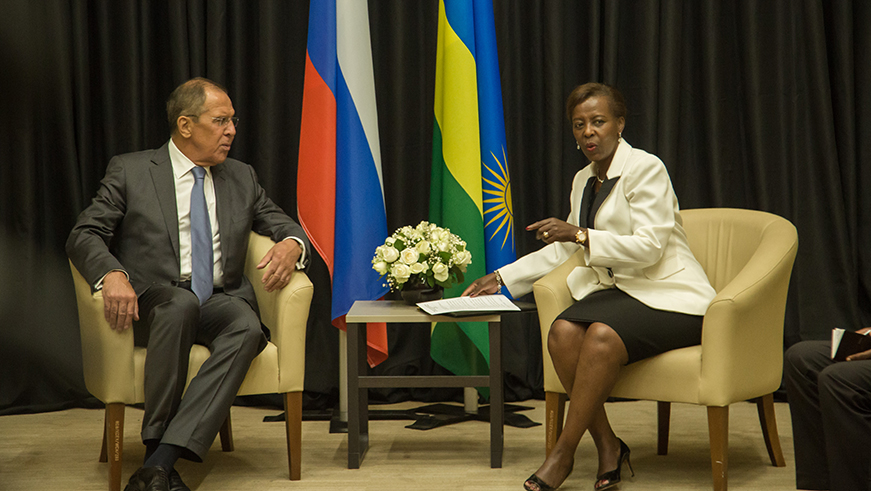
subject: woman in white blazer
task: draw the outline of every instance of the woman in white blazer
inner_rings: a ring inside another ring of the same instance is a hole
[[[566,109],[579,150],[592,162],[575,175],[571,197],[571,213],[566,221],[551,217],[526,227],[547,245],[472,283],[463,295],[495,293],[505,286],[515,298],[531,292],[533,283],[557,267],[582,247],[586,266],[577,267],[566,279],[576,303],[563,312],[551,327],[547,345],[557,373],[571,399],[564,429],[546,462],[523,484],[527,491],[546,491],[558,488],[572,471],[575,451],[584,432],[588,429],[597,447],[599,460],[595,490],[603,491],[619,484],[622,464],[629,461],[629,447],[614,434],[603,407],[622,366],[672,349],[700,344],[703,314],[716,293],[690,250],[682,223],[678,203],[666,167],[656,156],[632,147],[622,139],[626,110],[622,94],[614,88],[603,84],[590,83],[574,88],[567,101]]]

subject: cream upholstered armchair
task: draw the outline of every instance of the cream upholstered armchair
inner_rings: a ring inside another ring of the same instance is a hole
[[[764,437],[772,465],[784,466],[774,415],[773,392],[779,388],[782,374],[783,326],[788,285],[798,245],[796,229],[788,220],[765,212],[736,209],[713,209],[682,210],[683,223],[693,253],[704,269],[717,294],[705,313],[701,345],[674,350],[625,366],[611,394],[616,397],[658,401],[658,454],[667,454],[670,402],[695,404],[707,406],[714,490],[727,490],[728,425],[728,406],[735,402],[756,399]],[[566,277],[573,268],[583,264],[583,252],[579,251],[566,262],[536,283],[533,288],[541,325],[546,403],[546,452],[550,453],[562,429],[566,396],[546,348],[549,329],[556,317],[574,301],[566,285]]]
[[[302,397],[304,378],[306,325],[313,291],[312,284],[304,273],[297,271],[284,289],[270,293],[265,292],[261,283],[262,271],[255,269],[258,262],[274,244],[272,240],[251,232],[244,272],[254,287],[263,323],[271,331],[271,342],[253,361],[239,391],[239,395],[279,393],[283,395],[285,406],[289,474],[291,480],[300,480]],[[121,333],[113,332],[104,318],[102,292],[91,293],[91,287],[71,264],[77,298],[83,355],[84,378],[89,392],[106,404],[104,428],[100,462],[109,461],[109,491],[120,490],[125,405],[144,402],[144,367],[146,348],[134,347],[132,329]],[[189,383],[210,353],[205,346],[195,345],[191,350],[188,374]],[[231,426],[229,416],[220,433],[223,451],[233,451]]]

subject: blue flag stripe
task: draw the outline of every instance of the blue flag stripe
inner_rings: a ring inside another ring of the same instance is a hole
[[[445,8],[445,13],[447,20],[451,27],[463,43],[471,53],[474,59],[476,56],[476,52],[474,14],[473,5],[467,0],[444,0]]]
[[[374,161],[361,121],[340,68],[337,80],[337,133],[340,137],[337,143],[336,166],[336,222],[335,263],[333,283],[332,318],[336,318],[346,314],[355,300],[362,299],[374,300],[383,296],[388,290],[380,276],[372,267],[371,260],[375,250],[388,236],[384,203],[381,193],[381,187]]]
[[[512,205],[510,201],[510,179],[507,155],[503,108],[493,8],[491,0],[475,0],[473,4],[474,14],[474,26],[480,130],[482,173],[482,183],[485,204],[486,270],[490,272],[517,259],[514,247]]]
[[[307,40],[307,51],[313,65],[327,85],[332,93],[336,94],[336,68],[337,64],[336,47],[336,0],[318,0],[310,2],[310,7]]]

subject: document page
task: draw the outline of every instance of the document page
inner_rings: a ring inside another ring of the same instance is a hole
[[[844,334],[845,330],[840,328],[833,328],[832,331],[831,354],[831,358],[834,359],[836,355],[839,346],[842,338]]]
[[[498,294],[496,295],[482,295],[475,297],[461,297],[438,300],[418,303],[417,305],[428,314],[433,315],[438,315],[459,312],[491,312],[520,311],[520,308],[503,295]]]

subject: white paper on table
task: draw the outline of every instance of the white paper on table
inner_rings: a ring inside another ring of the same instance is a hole
[[[416,304],[429,315],[438,315],[459,312],[493,312],[518,311],[522,310],[505,296],[500,294],[494,295],[482,295],[474,297],[467,296],[423,302]]]

